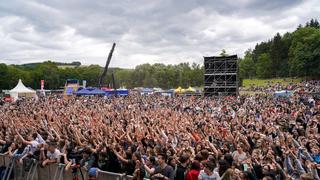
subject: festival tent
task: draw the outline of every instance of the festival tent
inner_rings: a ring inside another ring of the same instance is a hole
[[[149,88],[145,88],[144,87],[143,92],[153,92],[153,90]]]
[[[22,83],[21,79],[19,79],[18,83],[13,89],[9,91],[10,95],[14,100],[14,101],[18,99],[18,97],[32,97],[37,98],[36,91],[32,90],[28,88]]]
[[[117,95],[121,96],[125,96],[129,95],[129,90],[127,89],[117,89],[115,90],[111,89],[107,91],[105,91],[105,95],[108,96]]]
[[[93,90],[89,91],[89,95],[105,95],[105,91],[95,88],[96,89],[91,89]]]
[[[89,95],[90,93],[90,91],[84,88],[80,90],[79,90],[74,94],[78,95]]]
[[[189,87],[187,90],[186,88],[186,92],[196,92],[196,90],[190,86]]]
[[[116,91],[114,90],[110,91],[105,91],[105,96],[107,96],[116,95]]]
[[[173,97],[174,95],[174,90],[170,90],[164,91],[165,90],[161,91],[161,95],[164,96]]]
[[[159,92],[163,91],[162,88],[153,88],[154,93],[155,92]]]
[[[178,88],[173,91],[176,93],[181,93],[182,92],[182,88],[179,86]]]
[[[116,93],[118,94],[116,95],[123,96],[127,96],[129,94],[129,90],[127,89],[120,89],[116,90],[117,92]]]
[[[144,88],[141,93],[141,95],[148,95],[153,93],[153,90],[149,88]]]

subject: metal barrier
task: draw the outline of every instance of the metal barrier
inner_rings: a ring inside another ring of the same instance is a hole
[[[122,180],[124,179],[124,174],[113,173],[111,172],[104,171],[98,170],[98,175],[97,180]]]
[[[132,176],[126,175],[128,176],[125,176],[123,180],[133,180],[135,178]]]
[[[33,159],[30,159],[28,167],[24,164],[19,163],[17,159],[8,157],[7,155],[0,154],[0,180],[56,180],[70,180],[75,179],[84,180],[88,179],[87,171],[82,168],[76,168],[77,173],[73,173],[71,169],[67,171],[65,169],[65,164],[51,164],[44,167],[40,167],[37,160]],[[76,179],[75,176],[79,176]]]
[[[8,157],[7,155],[0,154],[0,180],[59,180],[70,180],[74,179],[83,180],[87,180],[88,176],[87,171],[83,168],[76,168],[76,173],[75,170],[69,169],[67,172],[65,169],[66,164],[51,164],[44,167],[40,166],[37,160],[31,159],[29,166],[25,166],[25,164],[19,163],[17,159]],[[104,171],[98,170],[97,175],[98,173],[97,180],[133,180],[133,176],[129,176],[124,174],[115,173]],[[147,180],[149,179],[144,179]]]
[[[99,170],[98,173],[98,175],[97,180],[133,180],[134,178],[133,176],[122,174],[115,173],[104,171]],[[144,180],[148,180],[150,179],[144,178]]]
[[[132,176],[127,175],[123,177],[123,180],[133,180],[135,178]],[[150,180],[151,179],[145,178],[142,179],[146,180]]]

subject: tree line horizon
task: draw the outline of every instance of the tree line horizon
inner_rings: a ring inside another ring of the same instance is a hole
[[[320,26],[317,19],[312,19],[304,25],[299,25],[295,31],[285,33],[283,36],[278,33],[272,38],[257,44],[253,49],[248,49],[243,58],[239,58],[239,71],[240,79],[261,78],[299,77],[320,78]],[[98,80],[104,68],[98,65],[80,66],[81,62],[63,63],[57,63],[50,61],[46,61],[41,63],[33,63],[21,65],[9,65],[2,63],[0,65],[0,90],[13,88],[21,78],[25,85],[34,89],[40,89],[40,80],[45,80],[45,89],[56,89],[63,88],[64,84],[67,79],[78,79],[79,81],[86,80],[88,86],[98,87]],[[107,76],[104,83],[107,87],[111,80],[111,71],[115,76],[115,83],[118,88],[121,87],[131,88],[136,87],[158,87],[166,89],[175,88],[180,86],[185,88],[189,86],[198,87],[203,86],[204,76],[204,69],[203,65],[192,63],[182,63],[174,65],[166,65],[161,63],[151,64],[147,63],[138,65],[133,69],[109,68]],[[73,68],[58,68],[64,65],[73,65]],[[226,50],[222,50],[220,56],[227,56]]]

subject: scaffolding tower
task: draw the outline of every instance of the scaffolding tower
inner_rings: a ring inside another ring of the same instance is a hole
[[[238,94],[239,89],[238,72],[238,60],[237,55],[234,55],[230,56],[220,56],[204,57],[204,67],[205,71],[204,76],[204,95],[207,96],[237,96]]]

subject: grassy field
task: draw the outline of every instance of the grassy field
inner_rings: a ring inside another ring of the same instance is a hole
[[[304,79],[302,78],[274,78],[272,79],[244,79],[243,82],[243,87],[246,88],[250,86],[250,85],[259,86],[265,86],[269,83],[268,82],[272,84],[280,83],[284,85],[287,85],[292,82],[293,82],[295,83],[300,82]]]

